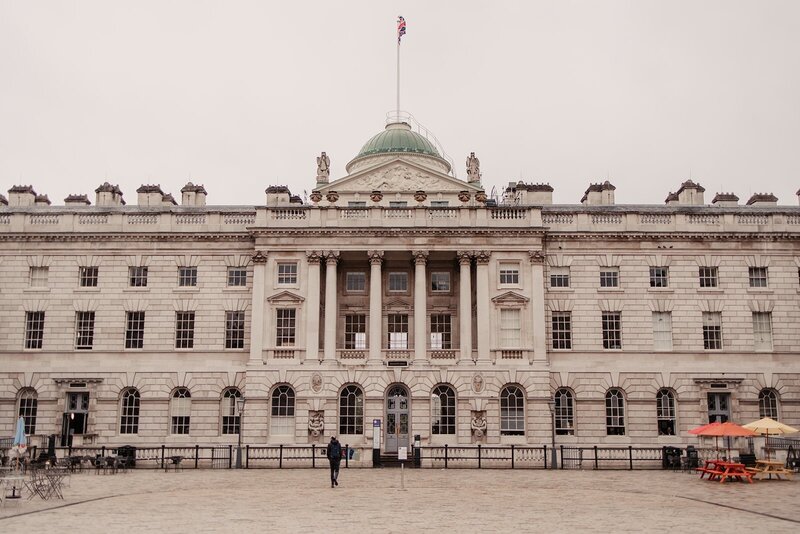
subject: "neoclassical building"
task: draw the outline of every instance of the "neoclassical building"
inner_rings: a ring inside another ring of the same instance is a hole
[[[779,206],[773,195],[755,195],[743,206],[735,195],[718,193],[708,205],[701,185],[687,181],[661,205],[616,205],[611,183],[591,184],[578,205],[553,205],[550,185],[511,183],[500,199],[487,198],[475,154],[467,160],[467,180],[458,179],[438,146],[404,122],[391,122],[348,163],[346,176],[331,180],[328,155],[319,156],[316,183],[307,202],[279,186],[268,187],[264,205],[207,206],[204,186],[186,184],[179,203],[155,184],[140,187],[136,205],[126,205],[119,187],[103,183],[93,205],[86,195],[71,195],[58,207],[28,186],[13,186],[0,202],[0,435],[10,436],[20,414],[34,437],[56,434],[76,445],[230,444],[241,438],[250,445],[324,443],[331,434],[354,447],[373,448],[373,424],[380,423],[381,451],[390,454],[419,435],[423,444],[523,444],[674,445],[695,441],[686,430],[716,418],[745,422],[769,415],[796,427],[800,422],[800,207]],[[243,415],[236,403],[246,398]]]

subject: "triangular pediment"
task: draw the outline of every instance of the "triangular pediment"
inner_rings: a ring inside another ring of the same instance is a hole
[[[301,296],[289,291],[283,291],[266,298],[267,301],[273,304],[278,303],[289,303],[298,304],[304,301],[304,298]]]
[[[320,192],[335,191],[342,193],[358,192],[368,194],[373,191],[380,191],[384,193],[424,191],[429,194],[441,192],[450,193],[455,193],[466,190],[472,192],[482,190],[479,185],[470,184],[443,173],[428,168],[415,162],[398,157],[336,180],[319,188]]]
[[[384,307],[388,309],[391,308],[405,308],[410,307],[411,303],[411,298],[395,297],[390,297],[385,300]]]
[[[504,293],[494,297],[490,300],[497,305],[513,306],[517,307],[520,306],[524,306],[528,303],[530,299],[516,292],[512,291],[508,291]]]

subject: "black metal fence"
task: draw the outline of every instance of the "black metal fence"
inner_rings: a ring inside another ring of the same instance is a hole
[[[631,470],[638,469],[663,469],[666,465],[666,447],[641,447],[559,446],[555,448],[544,446],[483,446],[443,446],[425,446],[410,450],[408,465],[426,468],[531,469],[587,469],[592,470],[615,469]],[[55,447],[56,458],[83,458],[90,466],[92,458],[129,455],[134,458],[136,469],[166,469],[178,467],[192,469],[215,468],[234,469],[237,449],[236,445],[218,446],[170,446],[164,445],[147,447],[127,446],[111,446]],[[242,446],[242,468],[316,468],[328,466],[325,446],[310,445]],[[359,454],[372,453],[371,449],[355,449],[345,446],[343,467],[350,467],[351,460],[359,460]],[[719,452],[712,448],[695,448],[700,460],[714,457]],[[371,467],[372,462],[355,462],[356,466]],[[30,458],[37,458],[37,447],[31,447]]]

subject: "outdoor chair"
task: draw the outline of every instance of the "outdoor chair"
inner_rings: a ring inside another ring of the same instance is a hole
[[[756,454],[740,454],[740,455],[737,461],[743,464],[747,467],[756,467]]]
[[[95,468],[95,474],[98,474],[102,470],[105,475],[107,465],[104,457],[97,455],[93,460],[93,464]]]

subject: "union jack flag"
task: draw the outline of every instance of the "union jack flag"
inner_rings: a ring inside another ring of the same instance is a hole
[[[401,41],[401,37],[406,34],[406,23],[404,17],[400,16],[398,16],[397,27],[397,35],[398,43],[399,45]]]

